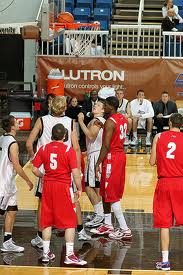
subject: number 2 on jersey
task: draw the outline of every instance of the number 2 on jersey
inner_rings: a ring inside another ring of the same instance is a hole
[[[127,128],[127,123],[124,123],[124,125],[120,125],[120,139],[122,139],[126,138]]]
[[[169,142],[168,145],[169,150],[168,150],[166,154],[166,158],[171,159],[175,159],[175,154],[174,153],[176,149],[176,144],[173,142]]]
[[[51,153],[50,156],[50,167],[52,170],[56,170],[57,168],[57,154],[55,154]]]

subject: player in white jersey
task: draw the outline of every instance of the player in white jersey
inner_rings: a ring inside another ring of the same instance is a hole
[[[124,91],[119,89],[119,90],[116,91],[116,97],[118,98],[119,102],[119,106],[117,110],[117,112],[122,114],[127,118],[128,122],[128,134],[126,136],[125,140],[124,145],[129,145],[130,143],[130,134],[132,127],[132,121],[131,114],[130,105],[128,100],[124,98]]]
[[[19,162],[19,156],[18,158],[19,152],[18,145],[15,138],[16,132],[18,128],[17,122],[13,116],[9,116],[2,119],[2,127],[6,133],[0,137],[0,149],[1,147],[0,156],[0,176],[1,174],[0,183],[0,214],[2,215],[6,213],[4,225],[4,238],[3,243],[1,247],[1,252],[23,252],[25,247],[17,246],[12,240],[12,232],[15,220],[17,210],[18,210],[17,204],[16,193],[17,190],[15,182],[15,178],[16,174],[22,177],[26,182],[29,187],[29,190],[32,190],[33,186],[32,182],[29,179],[23,170]]]
[[[80,168],[80,163],[81,159],[80,154],[80,149],[78,141],[77,133],[74,121],[68,117],[63,115],[66,109],[66,100],[64,96],[58,96],[53,99],[50,109],[51,113],[41,118],[38,118],[31,132],[26,144],[29,156],[33,159],[34,155],[33,144],[38,137],[37,150],[43,145],[47,144],[51,141],[51,137],[52,127],[59,123],[63,124],[68,131],[68,139],[66,144],[70,146],[72,145],[76,153],[78,168]],[[36,192],[36,196],[39,197],[38,212],[38,228],[37,237],[32,239],[31,244],[40,248],[42,247],[42,231],[39,224],[40,218],[41,201],[42,185],[41,181],[39,181],[37,187]],[[80,210],[79,201],[76,205],[77,209],[77,215],[79,227],[80,232],[79,232],[81,239],[90,239],[84,230],[82,226],[82,219],[80,214],[79,216]],[[40,171],[44,173],[43,169]]]
[[[92,112],[95,117],[90,122],[87,127],[84,123],[84,116],[82,112],[78,116],[78,121],[82,130],[85,134],[86,138],[87,158],[88,156],[87,164],[85,170],[85,189],[89,199],[92,204],[94,208],[94,219],[86,223],[85,226],[90,227],[99,226],[102,222],[104,218],[103,207],[100,194],[99,193],[100,183],[100,179],[95,178],[95,167],[100,151],[102,144],[103,126],[106,120],[103,118],[104,112],[104,102],[100,100],[94,105]]]

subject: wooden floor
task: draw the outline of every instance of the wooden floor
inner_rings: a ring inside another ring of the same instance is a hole
[[[152,200],[155,186],[156,182],[156,167],[151,167],[148,162],[149,160],[149,155],[143,154],[127,154],[126,179],[126,183],[124,196],[121,202],[123,209],[127,211],[131,211],[131,209],[134,213],[137,209],[137,212],[141,211],[147,213],[152,213]],[[19,209],[30,210],[37,209],[37,200],[34,195],[34,191],[29,192],[26,185],[18,175],[16,180],[18,189],[18,201]],[[81,206],[83,211],[93,211],[92,206],[84,192],[81,199]],[[25,167],[25,171],[30,177],[35,184],[36,179],[31,171],[31,165],[29,162]]]

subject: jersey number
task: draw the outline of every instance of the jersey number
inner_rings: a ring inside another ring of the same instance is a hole
[[[50,167],[52,170],[56,170],[57,168],[57,154],[52,154],[54,153],[50,154]]]
[[[122,139],[126,138],[127,128],[127,123],[123,124],[125,125],[120,125],[120,139]]]
[[[171,159],[175,159],[174,151],[176,150],[176,144],[174,142],[170,142],[169,144],[168,142],[168,147],[169,149],[166,154],[166,158]]]

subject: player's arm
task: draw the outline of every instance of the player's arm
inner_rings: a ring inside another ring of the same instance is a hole
[[[19,153],[18,144],[16,143],[14,143],[10,146],[9,157],[13,165],[13,167],[18,175],[24,179],[29,187],[30,192],[33,188],[33,184],[29,178],[27,176],[24,171],[19,162]]]
[[[77,198],[78,196],[77,200],[79,200],[79,197],[80,199],[82,193],[81,180],[81,174],[78,168],[74,168],[73,170],[72,168],[72,173],[74,181],[75,185],[76,183],[77,191]]]
[[[115,123],[111,120],[109,119],[105,122],[104,127],[104,137],[102,145],[100,152],[99,157],[96,164],[96,177],[98,177],[99,169],[100,171],[99,166],[103,161],[110,149],[110,145],[112,137],[116,127],[115,128]]]
[[[156,163],[156,149],[158,138],[158,133],[154,138],[152,148],[150,157],[149,162],[151,166],[154,166]]]
[[[41,178],[45,175],[44,174],[40,172],[39,167],[43,164],[42,157],[43,149],[43,145],[38,151],[36,155],[32,161],[33,166],[32,169],[33,174],[37,177]]]
[[[39,134],[42,130],[42,125],[41,120],[42,119],[38,118],[28,138],[26,143],[26,147],[28,152],[29,157],[32,158],[34,157],[33,144],[36,140]]]
[[[98,134],[101,127],[98,123],[98,125],[93,123],[97,120],[95,119],[94,118],[91,122],[91,126],[87,127],[84,122],[84,117],[83,113],[79,113],[78,116],[78,121],[82,130],[87,138],[92,141],[95,140]]]
[[[79,170],[81,167],[81,153],[79,144],[78,140],[78,136],[77,134],[75,122],[73,120],[73,128],[71,134],[71,140],[73,148],[74,149],[76,153],[77,163]]]

